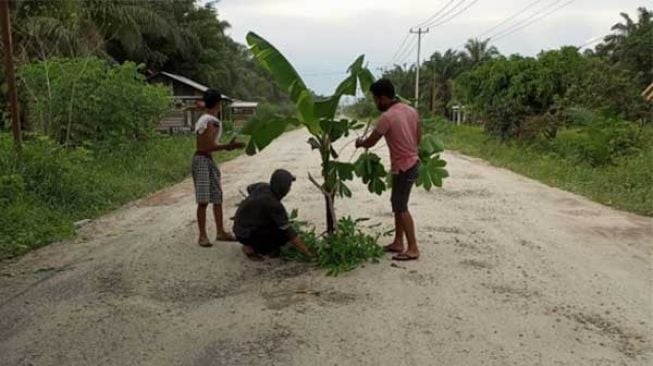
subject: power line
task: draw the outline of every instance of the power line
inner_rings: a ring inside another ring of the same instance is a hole
[[[407,45],[407,47],[401,53],[391,64],[400,64],[412,53],[416,46],[416,42],[415,38],[412,38]],[[410,32],[408,34],[410,37]]]
[[[463,13],[480,0],[473,0],[473,1],[463,8],[449,17],[449,18],[441,20],[441,21],[430,24],[428,24],[428,27],[435,28],[447,23],[455,18],[459,15]]]
[[[531,8],[535,5],[541,2],[543,0],[536,0],[531,3],[519,11],[511,15],[496,25],[486,30],[475,37],[473,38],[480,38],[484,35],[487,34],[509,22],[513,19],[522,14]]]
[[[450,9],[446,9],[456,0],[452,0],[447,3],[439,10],[425,21],[417,25],[416,27],[423,27],[431,23],[436,22],[442,18],[447,16],[457,9],[461,5],[467,1],[465,0],[461,0],[457,3]]]
[[[406,34],[404,38],[400,43],[400,44],[395,53],[391,59],[392,60],[388,63],[390,64],[396,59],[400,52],[405,46],[405,45],[409,38],[410,34],[411,33],[406,33]]]
[[[388,64],[389,65],[395,64],[397,60],[401,60],[403,62],[407,56],[405,55],[407,50],[409,55],[414,50],[415,46],[407,42],[411,33],[409,31],[401,42],[394,55]],[[439,17],[455,0],[450,0],[434,14],[430,17],[423,23],[429,22]],[[460,0],[451,10],[455,10],[458,6],[467,0]],[[445,17],[448,14],[444,14]],[[420,27],[421,25],[416,26]]]
[[[555,0],[544,7],[536,11],[532,14],[523,19],[517,21],[502,30],[499,30],[492,35],[486,38],[489,39],[493,39],[497,36],[512,30],[526,23],[530,20],[541,14],[552,6],[560,2],[562,0]],[[524,13],[542,0],[537,0],[527,5],[525,8],[509,16],[505,19],[496,25],[490,28],[478,35],[470,39],[481,39],[483,35],[489,33],[493,30],[500,28],[502,26],[507,24],[518,16]],[[454,48],[456,49],[463,48],[467,42],[463,42]]]
[[[579,50],[587,47],[588,46],[595,44],[603,40],[604,38],[604,36],[598,36],[592,38],[586,42],[576,47],[579,49]]]
[[[533,19],[536,18],[547,11],[547,10],[561,2],[563,0],[554,0],[554,1],[535,11],[524,19],[519,20],[506,28],[498,31],[489,36],[489,38],[495,38],[505,33],[507,33],[527,23]]]
[[[506,37],[514,33],[535,23],[543,19],[557,11],[571,4],[577,0],[571,0],[545,13],[541,16],[526,24],[511,31],[507,33],[505,33],[497,37],[493,38],[494,41],[497,41]]]
[[[417,43],[416,41],[401,60],[398,60],[397,64],[401,65],[401,64],[407,60],[407,59],[417,47]]]

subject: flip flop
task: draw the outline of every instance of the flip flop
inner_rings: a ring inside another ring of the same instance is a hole
[[[225,233],[225,236],[216,235],[216,241],[229,242],[234,242],[238,240],[232,235],[233,234]]]
[[[392,244],[390,244],[383,247],[384,252],[389,253],[403,253],[403,249],[401,250],[399,250],[392,248]]]
[[[415,257],[402,253],[403,254],[398,254],[392,257],[392,260],[399,261],[414,261],[419,259],[419,256],[415,256]]]

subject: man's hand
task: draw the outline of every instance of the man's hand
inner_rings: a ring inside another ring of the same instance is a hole
[[[299,237],[300,236],[296,236],[292,241],[291,239],[291,244],[293,245],[304,254],[309,257],[309,258],[314,259],[316,258],[315,254],[311,252],[311,251],[302,241]]]
[[[370,148],[376,145],[376,143],[384,136],[377,131],[373,131],[368,138],[360,137],[357,139],[355,144],[356,148]]]
[[[363,137],[360,137],[356,139],[355,143],[355,147],[358,148],[362,147],[364,145],[362,145],[364,141]]]
[[[232,150],[241,149],[245,147],[245,143],[236,141],[236,137],[235,137],[227,144],[227,148],[228,150]]]

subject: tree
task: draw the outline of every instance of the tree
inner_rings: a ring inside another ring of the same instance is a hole
[[[461,56],[468,69],[472,68],[499,55],[498,49],[494,46],[489,46],[490,38],[484,40],[474,39],[469,39],[464,47],[466,49],[461,54]]]
[[[36,60],[44,60],[50,57],[79,57],[96,56],[120,63],[131,61],[145,65],[144,72],[166,71],[181,74],[204,84],[219,88],[225,93],[244,99],[279,101],[287,102],[288,98],[274,83],[270,77],[254,60],[246,47],[233,41],[225,32],[230,24],[220,18],[214,2],[199,4],[198,0],[172,0],[150,1],[128,0],[52,0],[48,1],[24,1],[12,2],[12,17],[14,21],[17,52],[21,65]]]
[[[431,75],[425,82],[429,84],[425,90],[430,91],[427,95],[429,108],[432,113],[437,112],[447,116],[447,108],[449,103],[452,98],[452,80],[462,71],[461,56],[459,53],[449,48],[445,53],[435,52],[428,61],[424,62],[425,71],[424,75]]]
[[[290,63],[274,46],[256,34],[250,32],[246,37],[254,56],[263,67],[268,70],[280,86],[288,92],[291,99],[297,106],[298,112],[297,118],[271,118],[267,120],[252,118],[240,132],[252,136],[246,150],[248,154],[254,154],[263,149],[284,132],[288,124],[303,125],[311,135],[308,142],[312,149],[320,152],[323,183],[318,183],[309,173],[309,179],[322,193],[325,199],[326,209],[327,233],[335,233],[336,218],[334,201],[336,197],[350,197],[352,193],[345,183],[356,176],[360,177],[370,192],[380,194],[387,188],[385,178],[387,174],[379,156],[369,151],[362,153],[355,163],[340,160],[340,153],[334,149],[334,143],[350,134],[354,130],[362,128],[364,124],[346,119],[336,120],[335,116],[342,95],[355,95],[357,88],[367,91],[374,80],[372,73],[364,65],[364,56],[358,57],[348,69],[349,75],[341,82],[332,96],[316,99]],[[439,154],[444,148],[435,135],[425,135],[420,149],[420,159],[422,163],[418,184],[430,189],[433,185],[440,186],[447,173],[444,169],[446,162],[440,159]]]
[[[606,36],[602,44],[599,44],[596,48],[598,55],[604,57],[623,68],[628,69],[632,74],[638,87],[641,89],[645,88],[653,79],[653,57],[651,57],[651,50],[653,50],[653,11],[641,6],[638,10],[638,18],[635,22],[627,13],[620,13],[623,21],[614,25],[611,29],[614,33]]]

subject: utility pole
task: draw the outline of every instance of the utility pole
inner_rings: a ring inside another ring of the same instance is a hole
[[[13,48],[11,34],[11,28],[9,10],[9,0],[0,0],[0,24],[4,54],[4,60],[5,76],[8,87],[8,93],[12,124],[12,129],[16,151],[21,151],[21,131],[20,118],[17,97],[16,83],[13,59]]]
[[[429,32],[429,28],[422,29],[420,26],[417,30],[411,29],[410,33],[418,35],[417,52],[416,74],[415,91],[415,108],[419,107],[419,91],[420,69],[421,45],[421,38],[422,34],[425,34]]]

